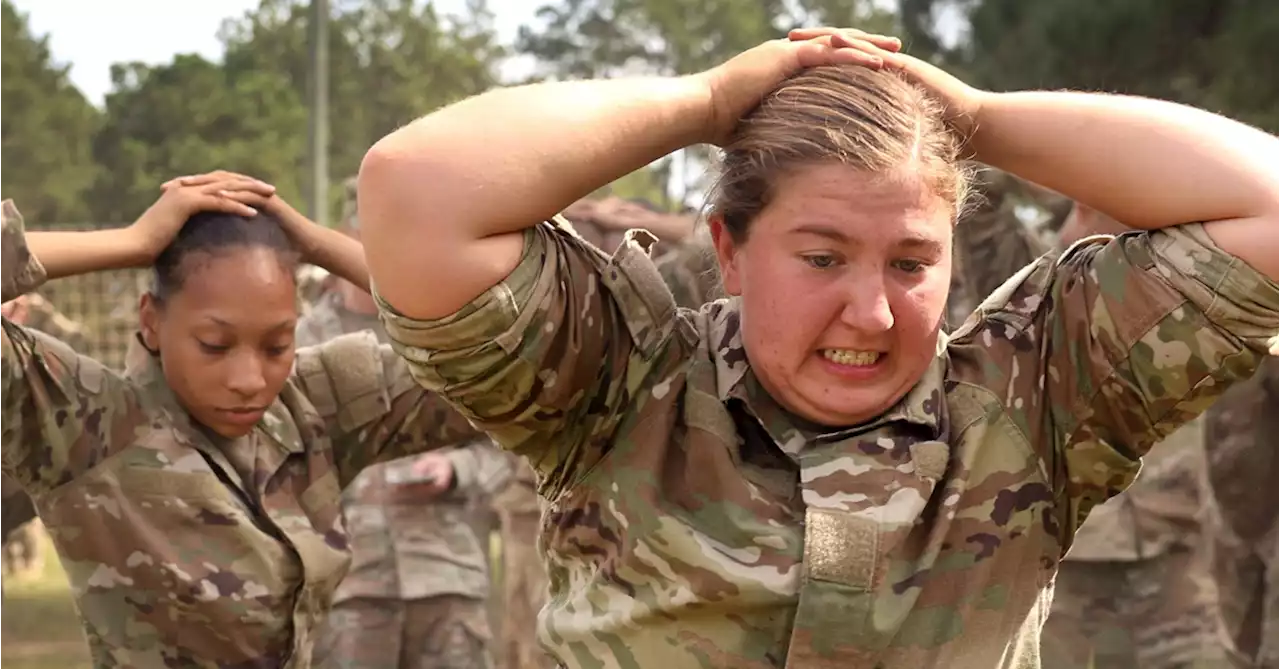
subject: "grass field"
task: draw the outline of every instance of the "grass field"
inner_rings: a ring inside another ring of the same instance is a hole
[[[0,662],[5,669],[91,669],[83,635],[66,580],[53,548],[42,533],[44,567],[41,572],[5,578],[3,604],[0,614]]]
[[[46,535],[40,532],[45,563],[42,572],[4,578],[3,604],[0,616],[0,663],[5,669],[91,669],[80,623],[74,608],[67,583],[55,552]],[[491,544],[492,554],[496,556],[500,550],[500,540],[495,536]],[[501,571],[495,563],[495,574]]]

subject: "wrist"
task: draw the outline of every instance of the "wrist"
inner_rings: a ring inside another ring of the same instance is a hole
[[[958,129],[965,140],[965,147],[970,159],[1000,167],[989,162],[993,153],[990,149],[990,139],[999,135],[998,125],[999,111],[1004,98],[1000,93],[976,89],[972,89],[963,114],[965,121]]]
[[[156,257],[163,251],[163,247],[157,247],[149,236],[138,230],[135,224],[126,227],[97,231],[98,239],[94,241],[101,242],[103,248],[111,249],[110,257],[117,259],[114,269],[137,268],[146,267],[154,263]]]

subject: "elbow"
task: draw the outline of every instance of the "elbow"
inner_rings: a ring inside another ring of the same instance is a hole
[[[419,149],[423,144],[409,126],[398,130],[384,137],[372,146],[363,157],[357,175],[357,198],[362,235],[366,232],[378,235],[401,220],[430,221],[434,218],[416,215],[434,205],[435,194],[430,186],[439,180],[439,165],[435,165],[431,152]]]

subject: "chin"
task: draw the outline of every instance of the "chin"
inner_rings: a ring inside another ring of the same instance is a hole
[[[797,413],[814,423],[835,428],[847,428],[872,421],[890,409],[894,403],[881,398],[874,399],[864,398],[851,398],[847,401],[839,402],[806,403],[807,411]]]
[[[222,437],[229,439],[236,439],[247,435],[252,432],[255,426],[251,425],[246,427],[230,425],[212,422],[204,422],[203,424],[210,430]]]

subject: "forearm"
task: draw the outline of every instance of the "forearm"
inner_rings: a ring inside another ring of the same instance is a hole
[[[300,220],[286,223],[305,231],[309,239],[305,251],[307,261],[357,286],[366,291],[370,290],[369,272],[363,249],[360,242],[337,231],[311,222],[294,211],[291,216],[297,216]]]
[[[991,94],[984,99],[972,143],[978,160],[1040,184],[1093,207],[1130,227],[1152,229],[1183,223],[1259,218],[1274,220],[1277,208],[1280,146],[1275,137],[1217,115],[1168,102],[1122,96],[1051,92]]]
[[[139,252],[140,244],[130,239],[128,229],[116,229],[76,232],[54,232],[28,231],[25,236],[32,255],[43,265],[48,279],[52,279],[98,271],[138,267],[145,265],[149,260]]]
[[[361,169],[361,194],[391,201],[399,211],[431,214],[393,217],[411,227],[438,225],[475,239],[521,230],[549,218],[580,197],[671,152],[703,140],[709,118],[710,98],[707,87],[696,77],[565,82],[500,89],[463,101],[419,120],[382,139],[370,150]],[[381,217],[369,225],[384,225],[388,219]]]

